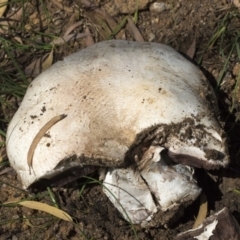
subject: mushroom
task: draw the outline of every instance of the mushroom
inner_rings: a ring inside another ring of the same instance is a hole
[[[173,239],[176,240],[186,240],[184,239],[193,240],[225,240],[227,239],[236,240],[240,239],[240,227],[238,223],[234,217],[231,213],[228,208],[224,207],[224,208],[217,212],[211,215],[203,221],[203,223],[198,227],[179,234]]]
[[[144,43],[119,40],[101,42],[73,54],[56,63],[42,73],[31,83],[19,108],[9,125],[7,133],[7,151],[10,163],[17,172],[24,188],[29,188],[42,179],[51,179],[66,171],[72,173],[78,171],[80,176],[94,170],[98,167],[107,171],[102,176],[104,187],[104,192],[127,220],[144,226],[148,225],[157,213],[161,212],[161,225],[170,219],[167,213],[171,212],[173,217],[183,207],[195,200],[201,191],[194,177],[194,168],[216,169],[227,166],[229,159],[224,131],[219,123],[217,106],[214,92],[201,71],[172,48],[162,44],[144,42]]]

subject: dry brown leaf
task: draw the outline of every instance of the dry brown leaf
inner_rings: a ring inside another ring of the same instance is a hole
[[[0,162],[2,162],[6,160],[7,158],[7,156],[6,149],[4,148],[0,150]]]
[[[128,21],[127,27],[133,36],[136,41],[139,42],[144,42],[144,40],[142,35],[134,23],[131,17],[130,18],[129,16]]]
[[[109,26],[107,22],[105,20],[104,16],[96,11],[91,11],[93,12],[86,12],[85,14],[90,21],[94,24],[97,30],[103,39],[103,40],[107,40],[111,35],[112,31]]]
[[[9,25],[13,25],[14,22],[15,24],[15,22],[20,20],[22,16],[23,12],[23,8],[24,9],[31,3],[25,3],[24,6],[15,11],[13,14],[7,14],[7,17],[5,17],[9,20],[7,21],[2,21],[1,24],[0,33],[4,33],[4,31],[7,31],[9,26]]]
[[[196,49],[196,34],[195,36],[192,43],[186,53],[187,56],[191,59],[193,59],[195,55]]]
[[[7,18],[12,20],[19,21],[21,18],[24,11],[26,11],[27,7],[31,5],[31,4],[27,2],[22,6],[24,7],[20,7],[13,12],[14,13],[7,14]]]
[[[202,192],[200,196],[200,206],[197,218],[196,219],[193,226],[193,229],[198,227],[198,226],[202,224],[202,222],[206,219],[208,207],[208,204],[207,199],[205,193]]]
[[[40,74],[43,70],[47,69],[48,67],[52,65],[53,59],[53,47],[51,51],[51,52],[37,59],[36,59],[32,62],[25,68],[24,72],[27,77],[35,77]]]
[[[18,43],[23,44],[22,39],[19,37],[17,36],[13,38],[18,42]]]
[[[81,2],[86,8],[90,9],[90,8],[92,9],[92,13],[92,14],[96,15],[97,14],[101,16],[100,18],[105,21],[105,22],[107,25],[107,27],[110,31],[111,32],[118,27],[118,24],[113,17],[109,15],[101,8],[100,8],[89,1],[87,0],[81,0]],[[122,29],[115,35],[116,39],[121,39],[124,32]],[[95,22],[93,18],[94,17],[89,16],[90,20],[93,21],[94,24],[99,25],[100,22]],[[87,13],[91,13],[91,12],[87,12]],[[110,35],[106,36],[109,37]]]
[[[86,8],[95,7],[97,7],[92,3],[90,2],[92,1],[85,0],[81,0],[81,4],[83,4]]]
[[[48,55],[49,54],[45,54],[43,57],[36,59],[32,62],[25,68],[24,72],[27,77],[35,77],[41,73],[41,65],[42,59],[45,59]]]
[[[118,26],[118,24],[113,18],[100,8],[101,9],[96,9],[95,12],[97,12],[103,16],[105,20],[111,31],[112,33]],[[122,30],[124,29],[120,29],[120,31],[116,34],[115,38],[116,36],[116,39],[120,39],[124,31]]]
[[[240,1],[238,0],[232,0],[232,3],[238,8],[240,8]]]
[[[6,53],[1,60],[0,65],[2,67],[3,67],[9,62],[9,58],[8,60]],[[1,29],[0,32],[1,34]]]
[[[52,65],[53,61],[53,53],[54,47],[53,47],[47,58],[42,62],[42,70],[45,70]]]
[[[0,163],[5,160],[7,159],[6,147],[4,145],[4,140],[2,136],[0,134],[0,142],[2,146],[0,148]]]
[[[0,172],[0,176],[10,172],[14,170],[12,169],[14,168],[8,167],[6,168],[1,171]]]
[[[0,17],[2,17],[6,9],[8,1],[6,0],[0,0]]]
[[[69,27],[68,28],[65,33],[64,36],[66,36],[70,34],[75,28],[82,25],[83,23],[83,21],[79,21],[73,24]]]
[[[55,0],[52,0],[53,3],[58,7],[63,10],[65,10],[65,11],[70,13],[74,12],[74,9],[72,8],[70,8]]]
[[[23,201],[18,203],[18,204],[32,209],[38,210],[49,213],[50,214],[66,221],[68,221],[72,222],[73,220],[71,216],[67,213],[57,208],[44,203],[39,202],[35,201]]]
[[[88,47],[94,44],[95,43],[93,38],[88,27],[86,27],[85,32],[86,34],[90,34],[84,39],[86,39],[85,43],[86,41],[86,46]]]
[[[52,44],[56,45],[60,45],[65,43],[73,39],[76,39],[74,40],[81,38],[89,36],[89,34],[85,33],[78,33],[80,34],[75,35],[77,34],[70,34],[66,36],[62,37],[55,38],[51,43]]]
[[[237,62],[234,67],[232,73],[233,71],[233,75],[236,76],[240,75],[240,62]]]
[[[36,30],[36,26],[41,25],[42,28],[47,28],[49,25],[50,21],[46,14],[42,13],[43,12],[34,11],[28,18],[28,20],[25,26],[24,26],[26,30]]]

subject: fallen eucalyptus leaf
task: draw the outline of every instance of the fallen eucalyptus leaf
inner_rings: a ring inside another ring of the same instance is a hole
[[[134,22],[131,17],[128,18],[128,22],[127,26],[129,30],[133,36],[136,41],[139,42],[144,42],[143,36],[142,35],[139,30],[136,26]]]
[[[35,201],[23,201],[18,203],[18,204],[32,209],[38,210],[49,213],[50,214],[66,221],[68,221],[72,222],[73,220],[71,216],[65,212],[57,208],[44,203],[39,202]]]
[[[52,48],[52,49],[48,56],[42,63],[42,70],[45,70],[52,65],[53,61],[53,49],[55,48]]]
[[[95,43],[90,31],[88,27],[86,27],[85,30],[85,34],[87,34],[86,39],[85,37],[86,46],[88,46],[88,47],[94,44]]]
[[[207,215],[208,205],[207,199],[205,193],[202,192],[200,196],[200,206],[199,210],[198,215],[194,223],[193,228],[194,229],[198,227],[203,223],[206,218]]]
[[[186,53],[187,56],[192,59],[194,58],[196,51],[196,36],[195,36],[192,43],[191,44],[189,48]]]
[[[0,0],[0,17],[2,17],[5,11],[6,10],[7,4],[8,1],[4,0]]]
[[[65,43],[73,39],[76,39],[74,40],[81,38],[89,36],[91,36],[91,34],[85,33],[80,33],[76,34],[73,34],[65,35],[62,37],[55,38],[52,42],[52,44],[56,45],[60,45]]]
[[[70,26],[66,31],[64,35],[64,37],[69,35],[74,29],[82,25],[83,25],[83,21],[79,21],[75,23]]]

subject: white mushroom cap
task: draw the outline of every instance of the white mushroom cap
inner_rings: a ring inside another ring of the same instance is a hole
[[[169,125],[181,122],[188,118],[192,118],[198,124],[202,124],[207,132],[209,132],[205,147],[211,147],[226,154],[226,147],[221,135],[221,130],[215,118],[211,103],[206,101],[205,95],[212,97],[212,93],[204,77],[196,67],[171,48],[165,45],[153,43],[141,43],[111,40],[99,43],[69,56],[56,63],[37,77],[30,85],[20,107],[10,123],[7,132],[7,150],[10,163],[19,174],[24,188],[29,187],[32,183],[45,176],[53,174],[75,164],[82,164],[110,166],[119,166],[124,160],[125,154],[133,143],[137,134],[154,125],[163,124]],[[60,114],[64,114],[68,116],[53,125],[37,145],[32,160],[32,167],[35,172],[30,175],[27,160],[27,156],[31,143],[42,127],[50,120]],[[87,162],[72,162],[63,166],[56,167],[64,159],[68,159],[74,156],[78,158],[84,156],[95,160]],[[204,156],[203,147],[186,140],[175,152],[179,152],[183,149],[187,150],[188,144],[197,148],[202,158],[206,159]],[[166,146],[174,148],[175,141],[172,136]],[[225,166],[228,162],[228,157],[216,163]],[[182,142],[177,138],[176,143]]]
[[[103,183],[104,187],[103,190],[110,200],[123,216],[127,220],[135,224],[141,224],[142,227],[154,226],[156,224],[164,224],[175,215],[178,210],[185,207],[196,199],[201,192],[201,188],[198,187],[194,178],[193,179],[194,170],[190,167],[180,164],[175,165],[167,164],[166,159],[161,153],[164,149],[164,148],[157,146],[152,146],[145,153],[140,162],[145,162],[143,170],[140,165],[137,171],[131,167],[124,169],[119,168],[115,169],[110,169],[106,175]],[[161,213],[161,217],[153,215],[158,211]],[[157,218],[157,221],[150,221]]]

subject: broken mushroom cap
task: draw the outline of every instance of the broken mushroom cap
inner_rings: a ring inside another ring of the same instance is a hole
[[[12,166],[18,173],[25,189],[41,178],[49,178],[70,168],[87,165],[118,167],[124,164],[139,146],[159,145],[169,151],[169,155],[174,161],[189,165],[210,169],[224,167],[228,164],[229,160],[225,138],[217,117],[217,111],[214,93],[200,70],[174,50],[166,45],[153,43],[141,43],[117,40],[113,40],[98,43],[71,55],[56,63],[42,73],[31,83],[19,108],[10,123],[7,132],[7,153]]]
[[[221,210],[211,215],[203,221],[203,223],[198,227],[179,234],[173,239],[176,240],[180,240],[191,239],[204,240],[209,239],[214,240],[237,239],[235,240],[240,239],[240,227],[238,223],[231,213],[228,208],[227,209],[226,207]]]

